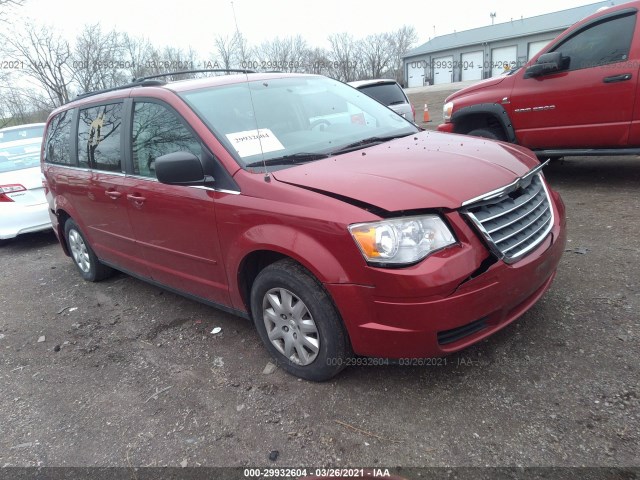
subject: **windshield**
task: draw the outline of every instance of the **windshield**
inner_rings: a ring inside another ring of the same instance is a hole
[[[0,131],[0,142],[7,142],[42,137],[44,133],[44,128],[45,124],[43,124],[20,127],[13,127],[1,130]]]
[[[182,97],[225,145],[243,167],[254,166],[261,162],[270,165],[278,165],[278,159],[288,159],[292,164],[324,158],[362,141],[361,149],[367,145],[367,140],[378,143],[388,138],[409,135],[418,131],[417,127],[359,91],[336,80],[316,76],[304,77],[277,78],[209,88],[181,93]]]
[[[34,142],[16,145],[17,141],[10,144],[6,144],[0,143],[0,173],[5,172],[18,170],[35,167],[39,167],[40,163],[41,138]]]

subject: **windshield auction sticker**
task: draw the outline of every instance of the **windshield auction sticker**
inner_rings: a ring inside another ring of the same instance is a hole
[[[285,149],[284,147],[270,129],[258,129],[227,134],[226,136],[232,144],[240,157],[246,157]]]

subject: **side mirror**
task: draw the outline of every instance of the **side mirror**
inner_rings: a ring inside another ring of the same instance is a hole
[[[536,63],[527,68],[525,74],[525,78],[537,77],[559,71],[568,67],[569,57],[563,57],[560,52],[552,52],[541,55],[537,60]]]
[[[160,156],[155,159],[155,168],[157,179],[162,183],[173,185],[202,185],[213,179],[204,175],[202,164],[198,157],[189,152],[180,151]]]

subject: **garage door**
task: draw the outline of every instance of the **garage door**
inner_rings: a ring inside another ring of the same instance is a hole
[[[551,39],[547,40],[537,42],[533,42],[529,43],[528,48],[528,55],[527,59],[529,60],[542,50],[551,40]]]
[[[481,80],[483,71],[483,51],[475,51],[477,52],[464,53],[461,57],[461,81],[474,80]]]
[[[492,77],[497,76],[516,67],[517,61],[517,46],[511,46],[507,47],[504,47],[492,49]]]
[[[453,56],[446,56],[446,57],[433,58],[433,72],[434,76],[433,81],[434,84],[441,84],[452,83],[453,79]]]
[[[412,61],[407,64],[407,72],[408,74],[407,85],[409,88],[423,86],[424,84],[424,80],[425,60],[420,60],[418,61]]]

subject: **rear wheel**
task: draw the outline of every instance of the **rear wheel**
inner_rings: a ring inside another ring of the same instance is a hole
[[[254,322],[262,340],[278,365],[294,375],[311,381],[322,381],[330,379],[343,369],[350,351],[349,341],[341,319],[332,302],[321,283],[299,264],[289,259],[284,259],[269,265],[256,277],[251,290],[251,309]]]
[[[88,281],[94,282],[102,280],[108,277],[112,274],[113,270],[100,262],[77,225],[73,220],[68,219],[65,224],[65,235],[68,247],[75,265],[84,279]]]

